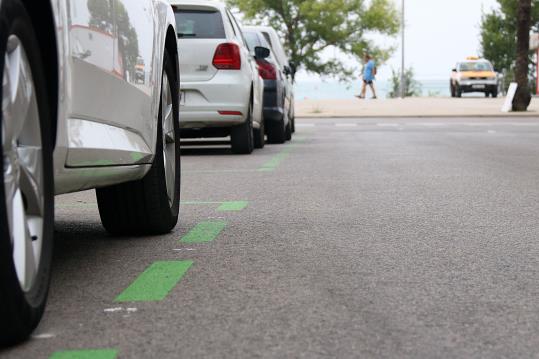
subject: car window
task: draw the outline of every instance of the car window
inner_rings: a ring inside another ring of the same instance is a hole
[[[489,62],[482,61],[484,62],[465,62],[460,64],[459,67],[459,71],[463,72],[474,71],[493,71],[492,66]]]
[[[258,46],[262,46],[261,42],[260,42],[257,34],[253,32],[244,32],[244,36],[247,43],[248,47],[250,51],[254,51],[254,49]]]
[[[273,46],[271,40],[271,39],[268,33],[264,32],[262,32],[263,35],[266,40],[270,46]]]
[[[175,16],[177,25],[178,37],[183,38],[214,39],[226,38],[222,17],[219,11],[178,10],[175,10]]]

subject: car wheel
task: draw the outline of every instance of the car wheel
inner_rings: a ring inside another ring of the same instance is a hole
[[[2,143],[0,154],[3,159],[3,169],[0,188],[0,346],[11,345],[26,339],[37,325],[44,312],[50,279],[53,241],[54,209],[54,191],[50,110],[47,99],[41,56],[31,21],[20,0],[3,0],[0,10],[0,68],[2,107],[0,118]]]
[[[281,120],[277,121],[271,121],[266,124],[266,130],[268,138],[268,142],[272,144],[281,144],[285,143],[286,139],[286,128],[284,120],[284,116]]]
[[[450,84],[450,93],[452,98],[456,97],[455,88],[452,82]]]
[[[254,132],[252,120],[253,108],[253,104],[251,99],[248,111],[249,111],[246,121],[243,124],[233,127],[231,133],[231,142],[232,152],[236,154],[251,154],[254,149]]]
[[[295,133],[296,132],[295,125],[295,118],[293,118],[291,119],[292,127],[292,133]]]
[[[456,97],[461,98],[462,96],[462,90],[461,88],[458,84],[454,86],[456,87],[455,89]]]
[[[285,137],[286,135],[286,141],[288,141],[292,140],[292,122],[289,118],[289,120],[286,126]]]
[[[488,98],[490,94],[489,90],[488,92],[487,90],[484,94],[486,98]]]
[[[165,51],[158,125],[158,132],[155,157],[151,168],[144,178],[140,180],[96,190],[99,211],[103,225],[108,232],[114,235],[130,235],[163,234],[170,232],[177,224],[179,215],[180,193],[180,143],[178,89],[173,63],[168,52]]]
[[[497,98],[498,96],[498,92],[499,91],[495,90],[493,92],[492,90],[492,94],[491,92],[493,98]]]
[[[261,149],[265,147],[265,126],[263,118],[260,124],[260,128],[254,130],[254,147],[258,149]]]

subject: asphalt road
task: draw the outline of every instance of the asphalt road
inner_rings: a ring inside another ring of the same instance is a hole
[[[301,120],[293,143],[283,146],[269,146],[251,156],[234,156],[225,148],[184,148],[181,223],[169,236],[146,238],[111,238],[101,227],[93,192],[57,197],[56,245],[53,280],[47,312],[32,341],[0,353],[1,358],[48,358],[61,351],[103,349],[88,358],[213,358],[374,358],[537,357],[539,350],[539,120],[527,119],[467,119],[351,119]]]

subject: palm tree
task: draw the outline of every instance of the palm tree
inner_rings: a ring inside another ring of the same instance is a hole
[[[530,103],[531,99],[530,91],[528,86],[529,80],[528,76],[529,72],[529,43],[530,37],[532,0],[518,0],[517,25],[517,48],[515,74],[515,78],[518,85],[518,89],[513,102],[513,111],[526,111]]]

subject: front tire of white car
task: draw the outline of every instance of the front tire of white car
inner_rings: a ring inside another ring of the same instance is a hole
[[[50,109],[48,103],[40,51],[30,19],[21,0],[3,0],[0,10],[0,77],[2,105],[0,116],[0,131],[1,139],[0,156],[3,160],[3,169],[0,179],[0,254],[0,346],[12,345],[26,339],[39,323],[44,311],[50,280],[53,240],[54,210],[54,191]]]
[[[178,221],[180,200],[180,141],[179,118],[179,99],[178,88],[173,63],[169,54],[165,51],[158,126],[157,146],[153,164],[150,170],[144,178],[140,180],[96,190],[99,210],[103,226],[110,233],[117,236],[130,235],[156,235],[168,233],[175,227]]]

